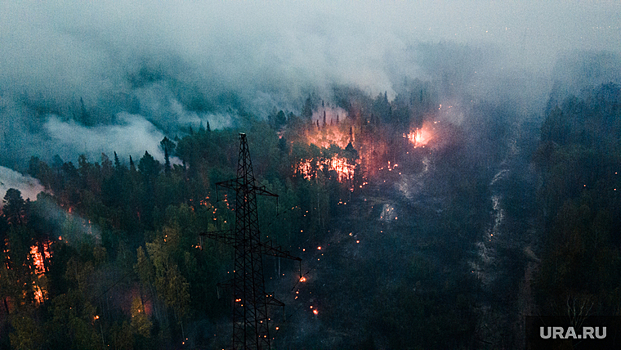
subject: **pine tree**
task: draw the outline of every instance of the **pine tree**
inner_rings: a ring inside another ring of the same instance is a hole
[[[116,152],[114,152],[114,164],[115,168],[117,171],[121,170],[121,166],[120,161]]]
[[[166,137],[164,137],[164,138],[160,143],[160,147],[164,150],[165,160],[165,169],[164,169],[166,174],[169,174],[170,168],[170,155],[174,150],[176,145]],[[202,123],[201,126],[202,128]]]

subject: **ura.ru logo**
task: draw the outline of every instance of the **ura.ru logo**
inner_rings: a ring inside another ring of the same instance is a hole
[[[540,327],[540,335],[542,339],[602,339],[606,338],[606,327],[582,327],[582,333],[579,328],[577,333],[575,327]]]

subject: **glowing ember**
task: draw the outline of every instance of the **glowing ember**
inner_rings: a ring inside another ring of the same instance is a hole
[[[313,175],[312,170],[312,158],[311,160],[307,160],[299,163],[298,165],[297,163],[297,169],[294,171],[298,174],[301,174],[304,178],[308,180],[312,179]]]
[[[306,282],[306,277],[302,276],[299,281],[302,282]]]
[[[313,309],[313,314],[316,315],[318,314],[318,310],[316,308],[314,311]]]
[[[35,301],[39,304],[43,303],[44,299],[44,297],[43,290],[38,286],[34,286],[34,295]]]

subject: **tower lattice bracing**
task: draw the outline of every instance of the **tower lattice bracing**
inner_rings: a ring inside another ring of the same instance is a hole
[[[257,207],[257,195],[278,196],[256,185],[245,133],[240,133],[240,147],[237,172],[237,178],[218,183],[216,185],[235,191],[235,225],[233,231],[208,232],[200,235],[221,240],[234,246],[233,293],[233,349],[269,350],[271,341],[269,326],[268,306],[272,305],[283,306],[285,305],[265,292],[262,259],[263,254],[302,261],[269,242],[262,242],[259,226]]]

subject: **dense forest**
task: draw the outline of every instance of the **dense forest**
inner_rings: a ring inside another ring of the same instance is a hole
[[[541,139],[539,147],[533,155],[533,162],[538,169],[540,176],[537,195],[537,205],[540,211],[541,229],[541,263],[535,282],[536,295],[542,314],[573,314],[579,309],[589,310],[582,314],[619,315],[620,286],[617,280],[621,267],[620,251],[621,243],[621,203],[619,194],[621,183],[621,119],[621,96],[619,86],[611,83],[584,91],[581,96],[569,96],[559,105],[550,106],[546,118],[541,127]]]
[[[287,302],[286,319],[274,311],[272,328],[277,348],[324,349],[514,348],[523,346],[523,315],[569,315],[582,309],[583,315],[620,315],[621,231],[621,87],[607,83],[557,100],[553,91],[543,117],[526,118],[508,104],[466,99],[444,107],[436,86],[414,79],[391,102],[385,93],[374,97],[353,88],[335,87],[331,104],[311,93],[299,114],[275,109],[265,120],[243,111],[237,126],[213,130],[208,123],[186,127],[181,134],[161,139],[164,163],[147,152],[138,159],[120,159],[116,153],[89,160],[84,154],[74,163],[55,156],[48,160],[33,156],[25,170],[46,188],[34,201],[24,200],[19,190],[11,189],[4,196],[0,224],[0,349],[115,349],[224,348],[230,344],[230,291],[219,286],[231,272],[232,248],[215,240],[199,240],[200,233],[230,228],[235,218],[230,193],[216,190],[215,183],[235,177],[239,146],[238,132],[247,132],[257,182],[279,196],[279,200],[259,199],[261,234],[303,258],[304,283],[299,283],[295,264],[272,260],[265,258],[267,286]],[[448,117],[457,108],[468,122],[458,123]]]

